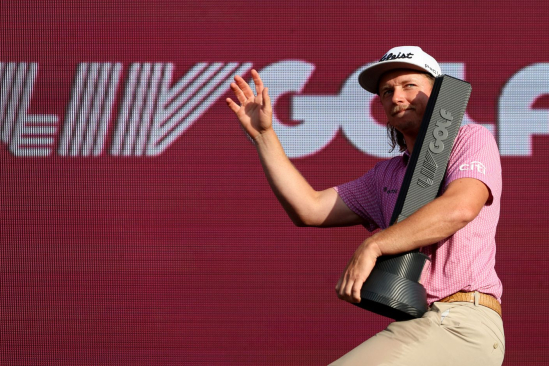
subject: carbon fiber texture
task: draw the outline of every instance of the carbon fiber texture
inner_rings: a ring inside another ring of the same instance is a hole
[[[435,198],[439,192],[440,185],[444,177],[452,148],[460,127],[471,92],[470,83],[445,75],[435,80],[441,84],[434,99],[431,97],[430,102],[435,102],[430,116],[425,116],[421,127],[425,132],[420,149],[414,149],[413,155],[410,160],[410,164],[416,163],[412,166],[408,166],[409,170],[413,168],[413,173],[404,198],[404,202],[397,221],[401,221]],[[427,118],[429,119],[426,128],[424,126]]]
[[[438,195],[447,167],[450,154],[461,124],[471,92],[471,87],[469,83],[443,74],[443,76],[436,78],[416,142],[415,148],[410,158],[390,224],[403,220],[434,199]],[[378,314],[397,320],[403,320],[420,317],[426,312],[428,307],[425,288],[418,282],[427,257],[417,251],[399,255],[379,258],[374,268],[361,290],[362,301],[358,306]]]

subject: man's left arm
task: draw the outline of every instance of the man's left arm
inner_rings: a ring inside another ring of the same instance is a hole
[[[339,298],[349,302],[356,303],[360,302],[360,292],[361,288],[374,266],[378,257],[382,255],[391,255],[406,252],[436,243],[452,235],[465,226],[478,215],[490,197],[490,189],[481,181],[474,178],[460,178],[451,182],[443,194],[427,204],[405,219],[373,235],[364,241],[355,252],[335,288]]]

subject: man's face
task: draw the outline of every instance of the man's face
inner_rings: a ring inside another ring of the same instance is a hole
[[[405,135],[417,134],[422,120],[433,85],[432,81],[424,74],[411,70],[400,69],[385,73],[380,80],[379,85],[379,96],[390,125]]]

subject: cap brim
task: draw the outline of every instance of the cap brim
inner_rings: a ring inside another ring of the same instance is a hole
[[[386,61],[381,63],[377,63],[367,68],[359,74],[358,80],[361,87],[370,92],[374,94],[378,94],[379,81],[383,73],[396,69],[409,69],[427,72],[424,68],[411,63],[410,63],[397,60],[393,61]]]

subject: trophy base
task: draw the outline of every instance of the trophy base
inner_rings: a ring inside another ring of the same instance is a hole
[[[355,305],[380,315],[388,317],[399,321],[412,319],[421,317],[428,309],[426,297],[426,290],[420,283],[415,280],[385,271],[393,266],[391,262],[395,262],[395,271],[399,274],[403,274],[403,263],[414,268],[417,277],[419,280],[418,269],[420,274],[427,257],[423,254],[418,252],[413,252],[400,256],[392,257],[387,260],[376,265],[361,289],[361,302]]]

